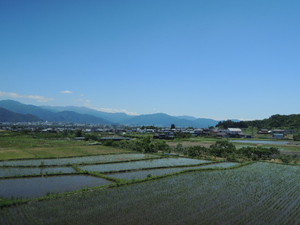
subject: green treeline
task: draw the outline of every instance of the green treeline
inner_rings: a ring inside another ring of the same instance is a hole
[[[113,141],[106,141],[102,143],[107,146],[111,146],[120,148],[127,149],[140,152],[147,153],[155,153],[159,151],[169,151],[169,147],[164,140],[155,140],[149,137],[144,137],[142,138],[133,140]]]
[[[155,153],[159,151],[168,152],[172,151],[191,157],[202,157],[211,156],[225,158],[229,160],[235,160],[239,158],[254,160],[265,159],[269,159],[280,154],[278,148],[271,147],[267,148],[258,146],[256,147],[244,147],[237,149],[234,144],[227,141],[218,141],[214,144],[209,147],[199,146],[184,147],[179,143],[173,150],[168,146],[165,141],[161,140],[156,140],[149,137],[145,137],[140,139],[126,141],[107,141],[102,143],[107,146],[112,146],[120,148],[128,149],[145,153]]]
[[[216,125],[217,127],[226,129],[230,127],[243,128],[253,127],[257,127],[259,129],[265,128],[266,129],[272,129],[276,128],[285,129],[300,129],[300,114],[284,115],[280,115],[276,114],[278,115],[274,115],[267,119],[260,120],[246,121],[242,121],[236,122],[229,120],[220,122]]]
[[[280,154],[279,149],[272,147],[268,148],[260,147],[261,146],[253,147],[244,147],[237,149],[234,144],[230,143],[227,141],[218,141],[209,147],[199,146],[183,147],[179,143],[175,149],[176,151],[188,156],[193,157],[199,157],[212,156],[226,158],[229,160],[234,160],[240,158],[244,158],[252,160],[265,159],[270,159],[274,156]]]

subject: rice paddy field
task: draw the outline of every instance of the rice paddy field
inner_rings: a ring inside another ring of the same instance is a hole
[[[76,164],[89,164],[102,163],[113,162],[130,160],[134,160],[150,158],[154,158],[158,157],[154,155],[138,154],[116,154],[112,155],[100,155],[96,156],[76,157],[69,158],[47,159],[42,159],[22,160],[18,160],[0,161],[0,166],[4,167],[8,167],[15,166],[20,167],[25,166],[23,167],[38,166],[58,166]]]
[[[107,148],[103,146],[87,146],[82,142],[71,142],[75,153],[68,149],[66,154],[58,151],[61,147],[56,142],[37,140],[25,142],[24,147],[17,141],[13,146],[12,139],[6,139],[0,150],[5,154],[0,155],[0,225],[25,224],[102,224],[106,225],[163,224],[264,224],[279,224],[296,225],[300,224],[300,165],[287,165],[264,162],[233,162],[206,160],[178,157],[168,157],[158,154],[144,154],[121,149]],[[46,152],[37,154],[41,149],[42,145],[48,145]],[[20,157],[26,152],[32,155],[28,157]],[[61,144],[66,144],[67,140],[63,140]],[[96,150],[91,154],[92,149]],[[12,150],[15,154],[10,154]]]
[[[74,168],[70,167],[45,167],[29,168],[9,167],[3,167],[5,168],[0,168],[0,177],[11,177],[24,176],[43,175],[54,174],[58,174],[75,173],[76,171]]]
[[[195,165],[202,164],[210,162],[210,161],[194,159],[184,158],[163,158],[159,159],[156,159],[144,161],[138,161],[122,163],[109,164],[101,165],[91,165],[78,167],[81,169],[86,171],[95,172],[103,172],[122,171],[135,170],[149,168],[157,168],[166,167],[164,168],[171,167],[189,165]]]
[[[226,162],[222,163],[217,163],[206,165],[187,167],[172,168],[160,169],[142,170],[129,172],[119,173],[113,173],[108,175],[108,176],[117,178],[122,179],[130,180],[133,179],[144,179],[148,177],[156,176],[160,176],[168,174],[170,174],[182,171],[191,170],[201,169],[210,168],[216,168],[214,169],[221,168],[227,168],[232,167],[238,165],[238,163],[230,162]]]
[[[2,208],[0,212],[0,224],[23,224],[157,224],[289,224],[300,224],[300,167],[260,162],[232,169],[212,170],[202,170],[180,174],[159,179],[107,188],[99,188],[55,198],[29,202],[24,204]]]

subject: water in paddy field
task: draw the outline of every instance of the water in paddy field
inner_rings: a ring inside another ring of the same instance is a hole
[[[275,141],[259,140],[233,140],[229,142],[243,143],[256,144],[262,144],[277,145],[286,145],[290,143],[289,141]]]
[[[35,175],[41,175],[50,174],[65,173],[63,174],[70,173],[75,173],[76,171],[71,167],[59,167],[33,168],[23,168],[17,167],[19,168],[13,167],[3,167],[5,168],[0,168],[0,177],[11,177],[16,176]]]
[[[48,159],[42,159],[22,160],[18,160],[0,161],[0,166],[43,166],[41,165],[50,166],[62,165],[75,164],[80,164],[84,163],[87,164],[98,163],[109,162],[118,161],[131,160],[148,158],[152,158],[159,157],[154,155],[138,154],[116,154],[114,155],[102,155],[94,156],[74,157],[70,158]]]
[[[41,177],[24,178],[4,179],[0,179],[0,197],[9,198],[32,198],[44,196],[48,193],[58,193],[67,192],[89,187],[93,187],[110,184],[111,182],[104,179],[90,176],[80,175],[71,175],[69,176]]]
[[[81,166],[80,169],[90,171],[105,172],[114,171],[129,170],[145,168],[166,167],[176,166],[193,165],[202,164],[210,162],[210,161],[194,159],[184,158],[163,158],[161,159],[157,159],[142,161],[131,162],[121,163],[117,163],[98,165],[93,165]]]
[[[157,169],[145,170],[129,172],[121,173],[108,174],[108,176],[121,179],[143,179],[149,176],[159,176],[167,174],[169,174],[181,171],[193,169],[197,169],[216,168],[227,168],[238,165],[240,163],[230,162],[227,162],[223,163],[219,163],[206,165],[191,167],[171,168],[161,169]]]

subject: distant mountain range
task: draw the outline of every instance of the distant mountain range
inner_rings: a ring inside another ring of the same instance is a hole
[[[91,115],[97,117],[102,118],[106,120],[110,121],[114,123],[118,123],[124,121],[133,117],[124,113],[109,113],[96,110],[85,107],[66,106],[64,107],[45,106],[41,106],[41,108],[54,112],[70,111],[75,112],[80,114],[84,114]]]
[[[135,116],[128,115],[124,113],[109,113],[96,110],[85,107],[81,107],[69,106],[65,107],[43,106],[26,105],[16,101],[10,100],[2,100],[0,103],[0,122],[29,122],[40,121],[59,122],[82,123],[108,125],[113,125],[146,126],[150,125],[164,127],[170,127],[172,123],[177,127],[186,127],[205,128],[216,125],[220,121],[202,118],[197,118],[189,116],[172,116],[162,113],[151,114]]]
[[[29,114],[22,114],[13,112],[4,108],[0,107],[0,122],[35,122],[41,121],[41,119],[33,115]]]
[[[211,126],[214,126],[219,122],[211,119],[198,118],[196,118],[192,120],[190,119],[183,119],[180,117],[171,116],[163,113],[157,113],[155,114],[151,114],[136,116],[130,119],[123,121],[123,124],[134,125],[142,126],[143,125],[151,125],[163,127],[170,127],[172,123],[173,125],[174,123],[176,127],[188,127],[203,128],[207,128]]]

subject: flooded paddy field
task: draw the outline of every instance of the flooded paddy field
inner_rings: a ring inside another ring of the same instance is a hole
[[[142,168],[153,168],[181,166],[189,166],[210,163],[210,161],[177,157],[179,158],[158,158],[159,156],[147,154],[121,154],[117,155],[103,155],[99,156],[83,157],[56,159],[34,160],[24,160],[2,161],[2,167],[0,167],[0,197],[5,198],[31,198],[43,196],[50,192],[53,193],[63,192],[77,190],[88,187],[92,187],[112,183],[111,179],[107,180],[103,179],[99,173],[99,175],[87,176],[91,172],[110,172],[124,170],[134,170]],[[60,166],[70,161],[81,164],[74,164],[75,167],[67,166]],[[93,162],[104,162],[108,164],[81,165]],[[42,161],[42,165],[34,167],[24,167],[27,166],[39,165]],[[58,176],[61,174],[71,174],[67,176]],[[108,163],[117,161],[121,161],[117,163]],[[131,162],[125,161],[129,159],[133,161]],[[4,167],[10,164],[10,167]],[[167,172],[162,172],[160,173],[164,174]],[[76,169],[77,167],[81,170]]]
[[[129,172],[119,173],[113,173],[108,175],[108,176],[116,178],[129,180],[134,179],[142,179],[146,178],[150,176],[158,176],[175,173],[180,171],[191,170],[203,169],[212,168],[227,168],[235,166],[239,164],[240,163],[230,162],[226,162],[222,163],[218,163],[206,165],[190,167],[173,168],[161,169],[157,169],[145,170]]]
[[[74,168],[70,167],[44,167],[28,168],[8,167],[3,167],[5,168],[0,168],[0,177],[8,177],[21,176],[40,175],[57,174],[64,173],[62,174],[71,173],[69,174],[74,173],[76,172]]]
[[[111,182],[104,179],[90,176],[82,175],[70,175],[66,176],[42,177],[22,178],[4,179],[0,179],[0,196],[6,198],[31,198],[40,197],[48,194],[49,193],[57,193],[68,192],[84,188],[93,187],[110,184]]]
[[[95,156],[75,157],[69,158],[47,159],[42,159],[22,160],[18,160],[0,161],[0,166],[53,166],[67,165],[76,164],[87,164],[100,163],[115,162],[120,161],[135,160],[142,159],[155,158],[159,157],[155,155],[143,154],[115,154],[111,155],[101,155]]]
[[[33,201],[29,203],[5,208],[0,211],[0,224],[20,224],[21,220],[23,225],[40,224],[100,224],[112,225],[121,224],[141,224],[145,225],[186,224],[192,225],[207,224],[243,224],[247,225],[256,224],[262,225],[269,224],[283,224],[296,225],[300,224],[300,187],[299,183],[300,177],[300,166],[293,166],[259,162],[253,164],[229,170],[198,171],[146,182],[112,188],[97,189],[93,191],[54,199],[49,199],[42,201]]]
[[[108,164],[98,165],[94,165],[80,166],[79,168],[83,170],[97,172],[107,172],[116,171],[131,170],[147,168],[164,167],[180,166],[189,165],[193,165],[209,163],[211,161],[194,159],[184,158],[163,158],[161,159],[156,159],[144,161],[127,162],[123,163]]]

